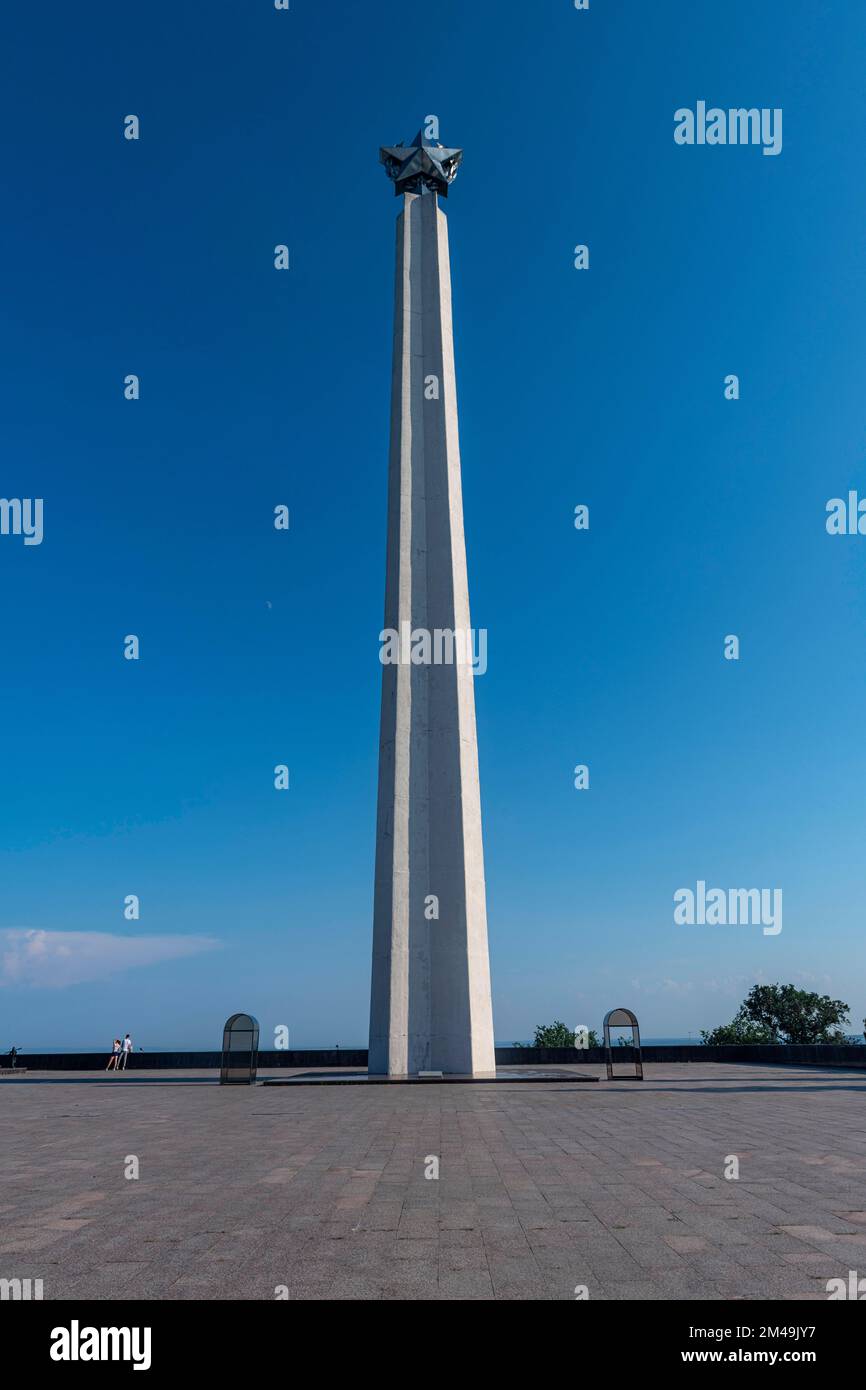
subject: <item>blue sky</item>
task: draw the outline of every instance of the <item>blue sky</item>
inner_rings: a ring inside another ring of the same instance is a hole
[[[301,1045],[364,1044],[368,1015],[395,216],[399,206],[377,161],[378,145],[408,139],[431,112],[466,159],[448,202],[470,585],[474,625],[489,630],[488,672],[476,682],[496,1038],[522,1038],[553,1017],[597,1027],[609,1006],[633,1007],[647,1036],[681,1035],[728,1020],[754,981],[790,981],[848,1000],[857,1028],[864,1012],[866,537],[828,537],[825,503],[865,484],[863,297],[866,279],[862,6],[806,0],[671,3],[443,0],[436,8],[393,0],[292,0],[288,14],[263,1],[70,6],[55,0],[7,20],[8,75],[3,87],[2,497],[44,497],[44,543],[0,535],[3,655],[0,791],[0,1045],[96,1045],[130,1029],[138,1045],[215,1046],[224,1017],[245,1008]],[[674,144],[674,111],[697,104],[783,108],[783,151]],[[782,889],[784,928],[675,926],[672,894],[702,879],[712,886]],[[271,527],[276,504],[292,509],[288,534]],[[140,635],[141,660],[123,660],[125,634]],[[274,271],[275,244],[290,246],[291,271]],[[275,764],[291,767],[290,791],[273,790]],[[126,374],[141,376],[141,400],[123,400]],[[590,245],[590,271],[573,269],[575,244]],[[122,138],[127,113],[141,117],[140,141]],[[740,661],[722,659],[727,633],[740,636]],[[575,764],[590,765],[590,790],[573,789]],[[590,505],[590,531],[572,527],[576,504]],[[140,921],[123,920],[129,893],[141,897]],[[740,376],[740,400],[723,399],[727,374]]]

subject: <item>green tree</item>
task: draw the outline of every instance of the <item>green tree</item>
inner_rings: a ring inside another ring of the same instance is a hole
[[[535,1029],[535,1036],[531,1046],[538,1048],[567,1048],[575,1046],[575,1033],[571,1030],[561,1021],[555,1021],[550,1025],[537,1025]],[[596,1047],[600,1045],[598,1037],[594,1030],[589,1030],[588,1041],[588,1047]]]
[[[849,1006],[842,1001],[797,989],[794,985],[754,985],[731,1023],[712,1030],[702,1030],[701,1036],[704,1043],[710,1045],[769,1043],[802,1044],[847,1042],[843,1025],[849,1024]]]
[[[700,1031],[703,1044],[719,1046],[775,1043],[781,1041],[773,1032],[742,1017],[742,1008],[730,1024],[718,1026],[714,1029]]]

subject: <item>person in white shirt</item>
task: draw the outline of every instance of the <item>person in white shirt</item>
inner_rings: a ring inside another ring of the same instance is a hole
[[[129,1055],[133,1049],[133,1042],[128,1032],[123,1040],[122,1049],[122,1069],[126,1069]]]

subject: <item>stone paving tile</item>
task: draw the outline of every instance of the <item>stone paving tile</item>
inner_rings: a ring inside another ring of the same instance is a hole
[[[214,1085],[79,1084],[55,1072],[37,1081],[2,1081],[0,1277],[44,1278],[47,1298],[272,1299],[283,1284],[293,1300],[574,1300],[576,1287],[586,1283],[592,1300],[826,1298],[826,1280],[866,1266],[866,1074],[841,1071],[689,1064],[647,1067],[643,1086],[510,1085],[222,1090]],[[140,1180],[124,1178],[126,1154],[140,1158]],[[727,1181],[723,1172],[732,1153],[740,1160],[740,1179]],[[427,1156],[440,1159],[439,1180],[425,1180]]]
[[[479,1299],[495,1300],[496,1296],[492,1280],[488,1271],[458,1271],[447,1269],[439,1269],[438,1298],[443,1299],[456,1300]]]
[[[657,1300],[659,1296],[656,1283],[644,1280],[626,1282],[608,1281],[603,1286],[603,1297],[613,1300]],[[594,1296],[594,1291],[590,1290],[590,1297]]]

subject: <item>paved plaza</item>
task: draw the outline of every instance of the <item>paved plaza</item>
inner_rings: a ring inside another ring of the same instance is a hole
[[[574,1299],[577,1286],[586,1286],[590,1299],[827,1299],[826,1280],[866,1268],[866,1072],[691,1064],[647,1065],[645,1080],[584,1085],[530,1084],[219,1088],[212,1073],[35,1073],[0,1084],[0,1278],[43,1278],[45,1298],[273,1299],[281,1285],[292,1299]],[[739,1178],[725,1179],[732,1155],[739,1159]]]

